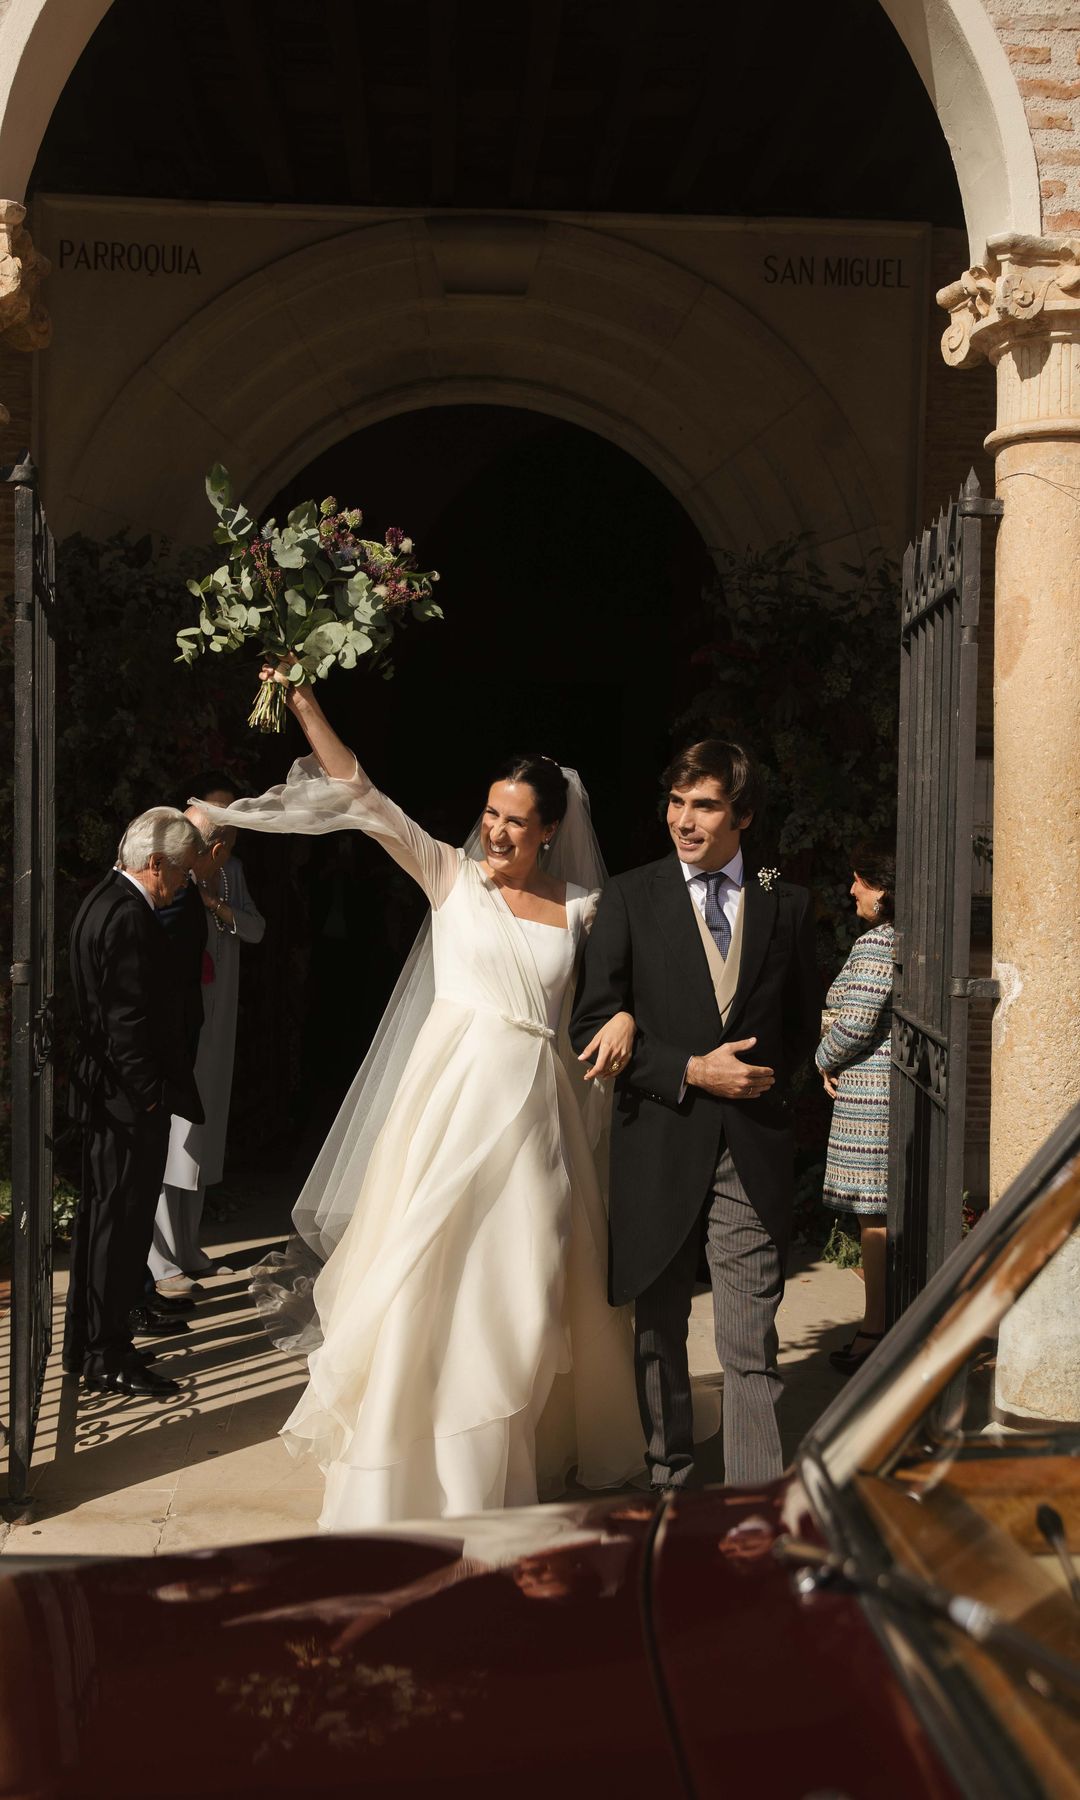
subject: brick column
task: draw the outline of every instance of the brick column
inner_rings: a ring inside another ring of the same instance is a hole
[[[970,270],[937,297],[951,318],[942,343],[946,361],[960,368],[987,358],[997,371],[997,426],[987,440],[1004,509],[996,543],[994,725],[995,771],[993,902],[994,969],[1003,993],[994,1018],[991,1084],[991,1197],[997,1198],[1063,1116],[1080,1100],[1076,999],[1080,986],[1080,295],[1080,240],[1007,236],[991,240],[984,265]],[[1080,1310],[1075,1299],[1077,1250],[1075,1244],[1048,1270],[1006,1323],[999,1349],[996,1402],[1004,1416],[1080,1420]]]

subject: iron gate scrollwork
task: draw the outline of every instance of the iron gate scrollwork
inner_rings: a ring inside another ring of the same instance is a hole
[[[1002,502],[983,497],[973,470],[958,497],[904,557],[902,614],[894,1005],[891,1078],[888,1237],[890,1322],[905,1310],[961,1237],[969,1008],[972,997],[989,997],[990,984],[970,979],[971,889],[982,520],[1001,516]]]
[[[52,1232],[53,1146],[54,858],[55,563],[53,542],[36,489],[36,470],[28,458],[0,473],[14,488],[15,533],[14,648],[14,767],[11,1087],[13,1264],[10,1362],[9,1497],[20,1501],[26,1492],[44,1375],[51,1344],[53,1299]]]

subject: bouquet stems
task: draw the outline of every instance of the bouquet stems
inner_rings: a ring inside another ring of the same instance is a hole
[[[284,731],[287,711],[285,685],[275,680],[267,680],[262,682],[253,708],[247,721],[250,728],[265,732],[280,733]]]

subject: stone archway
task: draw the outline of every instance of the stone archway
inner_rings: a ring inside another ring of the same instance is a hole
[[[982,0],[880,0],[924,82],[949,145],[963,199],[973,261],[980,261],[988,238],[1004,232],[1039,233],[1042,216],[1039,175],[1031,132],[1012,67]]]
[[[81,445],[50,451],[51,506],[64,528],[99,532],[127,522],[198,540],[206,530],[200,476],[212,460],[226,460],[250,505],[259,506],[326,446],[380,419],[421,406],[473,402],[525,406],[584,426],[622,447],[659,477],[684,507],[710,547],[768,541],[807,530],[818,544],[857,554],[880,540],[884,503],[873,491],[853,430],[813,370],[749,310],[683,266],[617,238],[565,222],[442,215],[408,217],[350,230],[277,261],[225,291],[167,340],[120,391]]]
[[[20,201],[24,198],[38,150],[57,101],[81,53],[111,4],[111,0],[9,0],[0,19],[0,194]]]

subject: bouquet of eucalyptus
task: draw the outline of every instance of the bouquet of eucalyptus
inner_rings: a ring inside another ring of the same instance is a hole
[[[249,643],[259,646],[269,662],[289,658],[288,680],[295,684],[324,678],[335,664],[351,670],[364,655],[387,676],[392,672],[388,653],[395,627],[410,615],[422,619],[443,617],[431,594],[438,572],[417,572],[411,539],[395,526],[387,529],[383,543],[360,537],[362,514],[358,509],[340,509],[334,497],[297,506],[280,529],[272,518],[260,526],[242,503],[233,501],[227,470],[216,464],[206,479],[206,491],[220,521],[213,534],[215,543],[226,548],[226,560],[201,580],[186,583],[200,605],[199,624],[178,631],[179,660],[190,665],[204,652],[229,653]],[[285,686],[278,681],[264,681],[247,723],[263,731],[283,731],[286,713]]]

